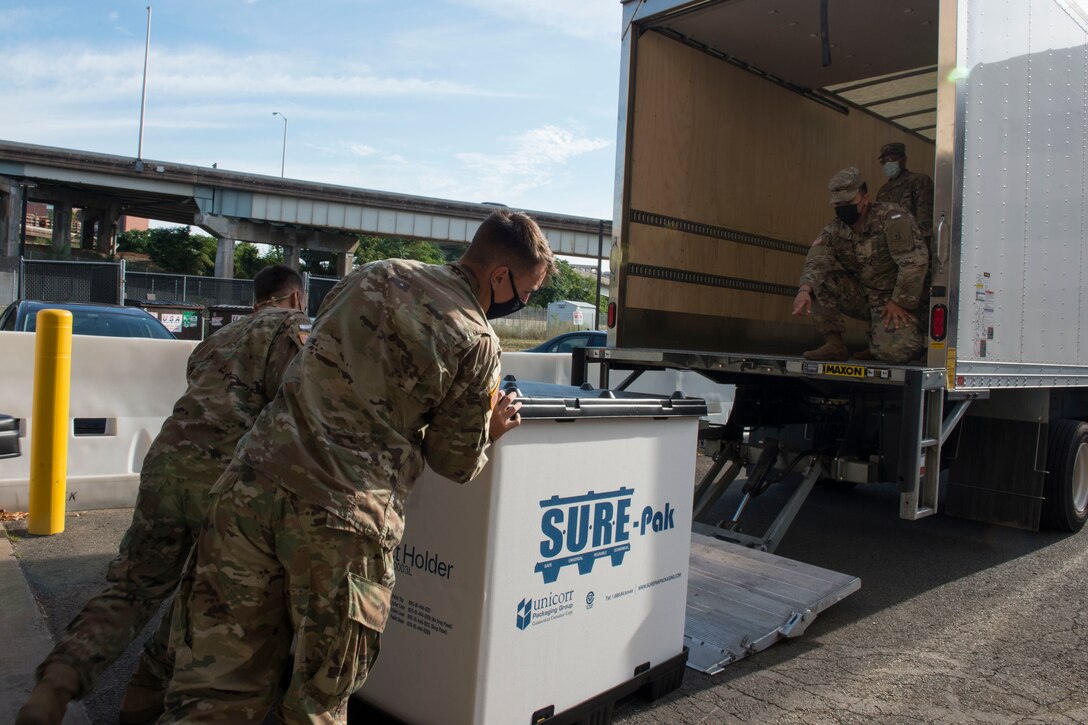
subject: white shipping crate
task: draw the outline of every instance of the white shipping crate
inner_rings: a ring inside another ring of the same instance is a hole
[[[698,415],[706,411],[703,402],[631,397],[574,401],[537,397],[539,389],[577,391],[569,386],[522,385],[524,423],[491,448],[489,465],[473,482],[460,486],[426,470],[408,503],[406,534],[395,554],[397,577],[391,618],[383,636],[379,659],[360,695],[369,703],[404,721],[417,724],[529,723],[536,713],[561,714],[629,682],[639,673],[671,662],[681,673]]]

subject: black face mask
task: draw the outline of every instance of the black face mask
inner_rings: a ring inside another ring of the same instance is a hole
[[[835,214],[841,221],[847,225],[852,225],[857,222],[861,215],[857,204],[851,204],[834,207]]]
[[[515,285],[512,273],[508,272],[513,296],[511,300],[501,303],[495,302],[495,296],[494,287],[491,288],[491,299],[489,307],[486,313],[487,319],[495,319],[509,315],[523,308],[525,305]]]

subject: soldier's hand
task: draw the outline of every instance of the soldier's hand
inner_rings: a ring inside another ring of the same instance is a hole
[[[795,316],[802,316],[811,314],[812,296],[808,290],[800,290],[794,299],[792,314]]]
[[[522,420],[519,413],[522,404],[516,401],[517,393],[513,391],[508,392],[498,391],[494,402],[489,429],[490,441],[495,442],[508,431],[519,426]]]
[[[881,315],[886,330],[892,331],[915,324],[916,320],[915,316],[894,302],[890,300],[884,305]]]

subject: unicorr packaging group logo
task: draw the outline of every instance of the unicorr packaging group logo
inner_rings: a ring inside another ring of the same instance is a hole
[[[519,630],[524,630],[530,625],[532,618],[532,611],[533,603],[531,598],[525,598],[520,601],[517,610],[517,614],[516,625]]]

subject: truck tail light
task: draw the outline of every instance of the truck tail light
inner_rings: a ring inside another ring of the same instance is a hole
[[[930,332],[931,338],[936,341],[943,341],[947,333],[947,307],[942,304],[937,304],[931,309]]]
[[[610,328],[614,328],[616,323],[616,302],[609,302],[607,309],[607,326]]]

